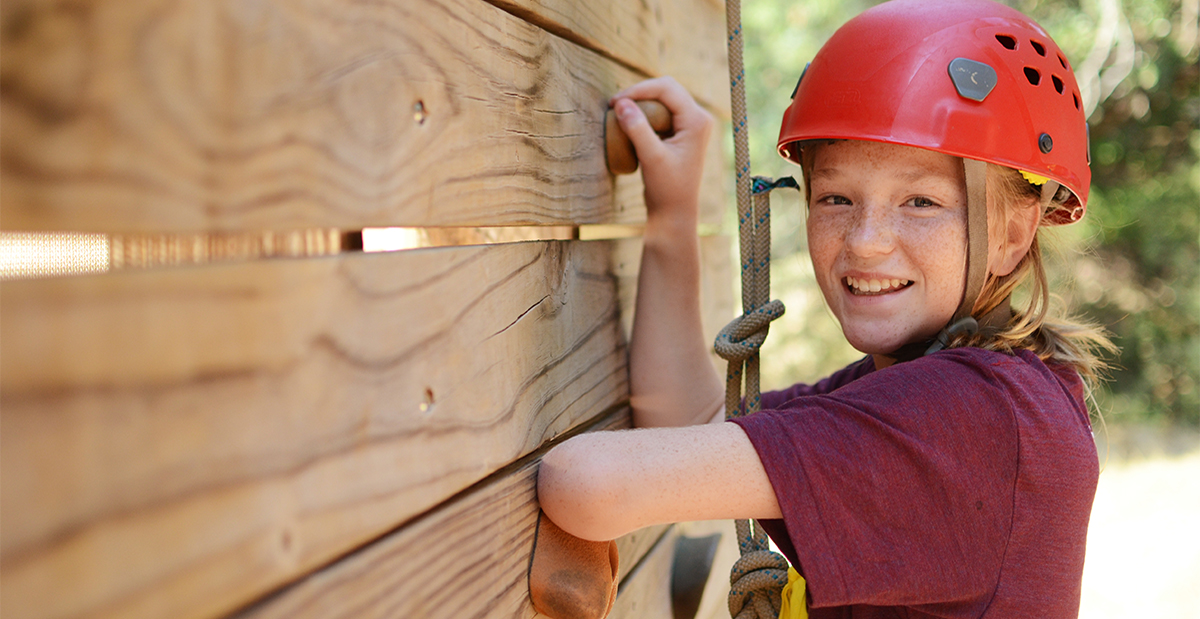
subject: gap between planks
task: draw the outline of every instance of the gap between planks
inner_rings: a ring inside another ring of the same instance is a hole
[[[644,224],[583,224],[572,226],[407,227],[367,228],[360,230],[317,229],[231,233],[159,234],[116,234],[69,232],[0,232],[0,281],[102,273],[127,269],[168,268],[227,262],[288,258],[314,258],[361,251],[370,253],[543,241],[593,241],[638,238],[644,234]],[[697,230],[700,237],[720,236],[720,225],[700,223]]]

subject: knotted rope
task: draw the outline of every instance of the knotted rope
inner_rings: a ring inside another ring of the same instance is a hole
[[[734,137],[743,313],[720,332],[714,346],[717,353],[728,362],[726,397],[726,418],[757,412],[761,405],[759,382],[759,350],[767,335],[770,322],[784,314],[784,306],[779,300],[769,301],[770,218],[769,192],[778,187],[798,187],[791,177],[776,181],[750,176],[750,167],[747,131],[742,37],[739,0],[727,0],[726,5],[733,139]],[[777,553],[770,551],[766,533],[748,520],[737,520],[736,525],[741,557],[731,571],[731,589],[728,600],[731,617],[735,619],[777,619],[780,609],[782,588],[787,584],[787,561]],[[745,409],[741,405],[743,367],[746,386]]]
[[[737,520],[736,525],[741,556],[731,569],[731,588],[728,601],[731,616],[735,619],[777,619],[782,601],[781,593],[788,580],[788,563],[784,557],[770,550],[765,532],[761,528],[751,532],[751,520]]]

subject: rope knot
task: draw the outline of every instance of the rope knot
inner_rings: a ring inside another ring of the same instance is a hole
[[[757,353],[766,338],[770,323],[784,314],[785,310],[783,303],[778,300],[773,300],[747,313],[735,318],[719,332],[714,344],[715,352],[727,361],[744,361]]]
[[[735,619],[776,619],[779,614],[782,590],[788,581],[788,564],[785,558],[778,554],[769,550],[756,550],[744,554],[734,565],[731,572],[731,588],[728,601],[731,616]]]

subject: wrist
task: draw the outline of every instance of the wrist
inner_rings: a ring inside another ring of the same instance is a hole
[[[694,209],[679,209],[681,210],[670,214],[660,212],[648,215],[646,221],[644,232],[644,239],[647,244],[674,246],[672,245],[689,246],[693,245],[697,242],[698,234],[698,215]]]

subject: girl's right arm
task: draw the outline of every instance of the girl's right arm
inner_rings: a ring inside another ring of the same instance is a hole
[[[645,189],[647,216],[630,355],[631,402],[635,427],[685,426],[723,419],[723,385],[710,360],[701,324],[699,241],[697,235],[699,190],[707,141],[714,121],[674,79],[660,78],[639,83],[612,97],[620,124],[633,141],[640,160]],[[653,99],[662,102],[672,113],[674,135],[663,141],[653,132],[641,111],[630,99]]]

